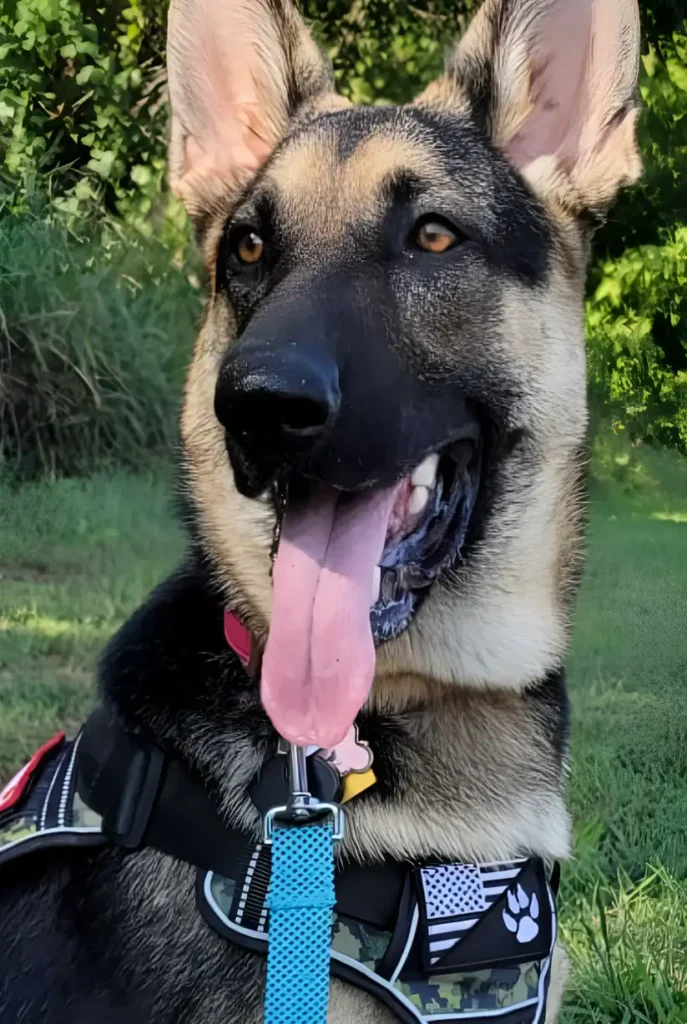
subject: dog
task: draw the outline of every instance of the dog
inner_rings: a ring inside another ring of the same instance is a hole
[[[581,564],[586,425],[583,299],[593,229],[618,192],[641,174],[636,139],[639,26],[635,0],[486,0],[449,57],[444,73],[407,106],[356,107],[335,92],[331,69],[290,0],[172,0],[169,16],[170,183],[193,222],[209,280],[209,299],[186,383],[182,417],[183,467],[189,526],[188,555],[108,644],[99,669],[99,709],[131,737],[146,732],[211,794],[226,825],[258,837],[261,817],[249,793],[276,733],[293,743],[331,751],[356,729],[356,746],[370,748],[375,782],[347,803],[341,859],[362,866],[394,861],[481,864],[534,857],[551,866],[569,853],[569,823],[564,794],[569,719],[563,670]],[[11,861],[2,869],[0,1007],[2,1023],[255,1024],[262,1019],[264,958],[214,932],[195,908],[194,865],[146,844],[135,850],[111,843],[52,847]],[[334,977],[330,990],[329,1024],[380,1024],[399,1017],[367,991]],[[551,959],[546,1021],[557,1020],[568,966],[558,944]],[[224,640],[225,610],[251,635],[250,671]],[[521,889],[502,918],[515,932]],[[538,925],[530,897],[530,934]]]

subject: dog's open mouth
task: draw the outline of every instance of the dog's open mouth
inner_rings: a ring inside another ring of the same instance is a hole
[[[382,557],[379,563],[379,592],[371,610],[371,622],[374,639],[378,643],[400,635],[407,627],[420,602],[441,571],[453,565],[460,556],[464,545],[479,486],[481,457],[481,446],[478,439],[457,441],[442,453],[429,455],[415,471],[400,483]]]
[[[273,596],[270,629],[262,664],[262,700],[278,732],[293,743],[329,747],[341,742],[370,692],[375,669],[375,646],[404,632],[435,579],[462,555],[479,487],[483,447],[478,431],[453,441],[438,453],[430,454],[409,474],[394,485],[351,493],[293,475],[281,504],[280,525],[273,568]]]

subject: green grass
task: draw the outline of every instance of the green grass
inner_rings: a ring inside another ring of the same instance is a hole
[[[56,730],[79,724],[92,699],[95,658],[107,639],[172,565],[182,549],[182,539],[171,510],[172,482],[165,470],[134,477],[123,472],[87,478],[28,484],[14,490],[0,475],[0,508],[3,512],[0,533],[0,777],[6,776]]]
[[[667,453],[631,450],[607,439],[597,445],[588,542],[587,572],[579,600],[569,677],[573,708],[573,743],[569,798],[575,822],[575,857],[564,870],[561,894],[562,933],[575,967],[563,1017],[564,1024],[679,1024],[687,1022],[687,462]],[[164,472],[146,476],[118,475],[26,485],[15,491],[0,481],[0,777],[9,775],[53,730],[79,723],[91,703],[94,660],[104,641],[177,559],[182,541],[170,513],[171,482]]]
[[[63,475],[96,471],[109,459],[136,469],[146,466],[152,452],[164,454],[177,439],[179,396],[201,308],[200,293],[192,286],[193,276],[159,243],[139,237],[106,220],[82,225],[79,238],[58,223],[4,213],[0,206],[0,463],[25,478],[48,474]]]
[[[646,451],[634,459],[621,444],[597,444],[585,578],[579,600],[568,676],[573,706],[572,765],[569,794],[575,826],[575,859],[564,871],[562,891],[562,932],[576,968],[564,1021],[606,1024],[684,1024],[687,1020],[687,462],[669,453]]]

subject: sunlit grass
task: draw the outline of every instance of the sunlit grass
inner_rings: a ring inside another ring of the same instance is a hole
[[[0,778],[8,774],[45,739],[59,728],[77,725],[92,702],[95,661],[105,642],[172,565],[182,549],[181,535],[171,512],[170,499],[174,491],[170,474],[161,468],[148,476],[133,476],[124,473],[25,485],[17,490],[0,477],[0,507],[3,511],[0,539]]]
[[[648,866],[645,876],[636,884],[621,869],[614,880],[596,882],[564,917],[563,939],[575,965],[568,1008],[564,1019],[568,1022],[591,1021],[601,1024],[633,1024],[646,1023],[679,1024],[687,1019],[687,880],[673,877],[665,868]]]
[[[687,524],[687,513],[683,512],[676,512],[659,511],[651,513],[650,518],[656,520],[660,521]]]
[[[152,452],[163,455],[178,437],[178,408],[182,382],[201,309],[200,296],[166,248],[101,224],[83,225],[79,239],[57,220],[13,214],[3,207],[0,222],[0,352],[4,384],[0,390],[0,462],[26,476],[93,471],[110,460],[136,468],[147,466]]]
[[[598,441],[592,486],[586,574],[578,603],[568,678],[573,707],[572,759],[569,798],[575,826],[574,859],[564,868],[560,902],[563,937],[575,967],[563,1021],[570,1024],[686,1024],[687,1016],[687,670],[687,463],[672,453],[630,449],[606,435]]]

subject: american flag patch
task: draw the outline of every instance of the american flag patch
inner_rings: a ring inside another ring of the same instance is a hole
[[[427,925],[430,963],[434,964],[452,948],[479,922],[480,918],[490,907],[511,885],[520,872],[526,859],[516,861],[479,864],[460,864],[435,866],[420,869]]]

